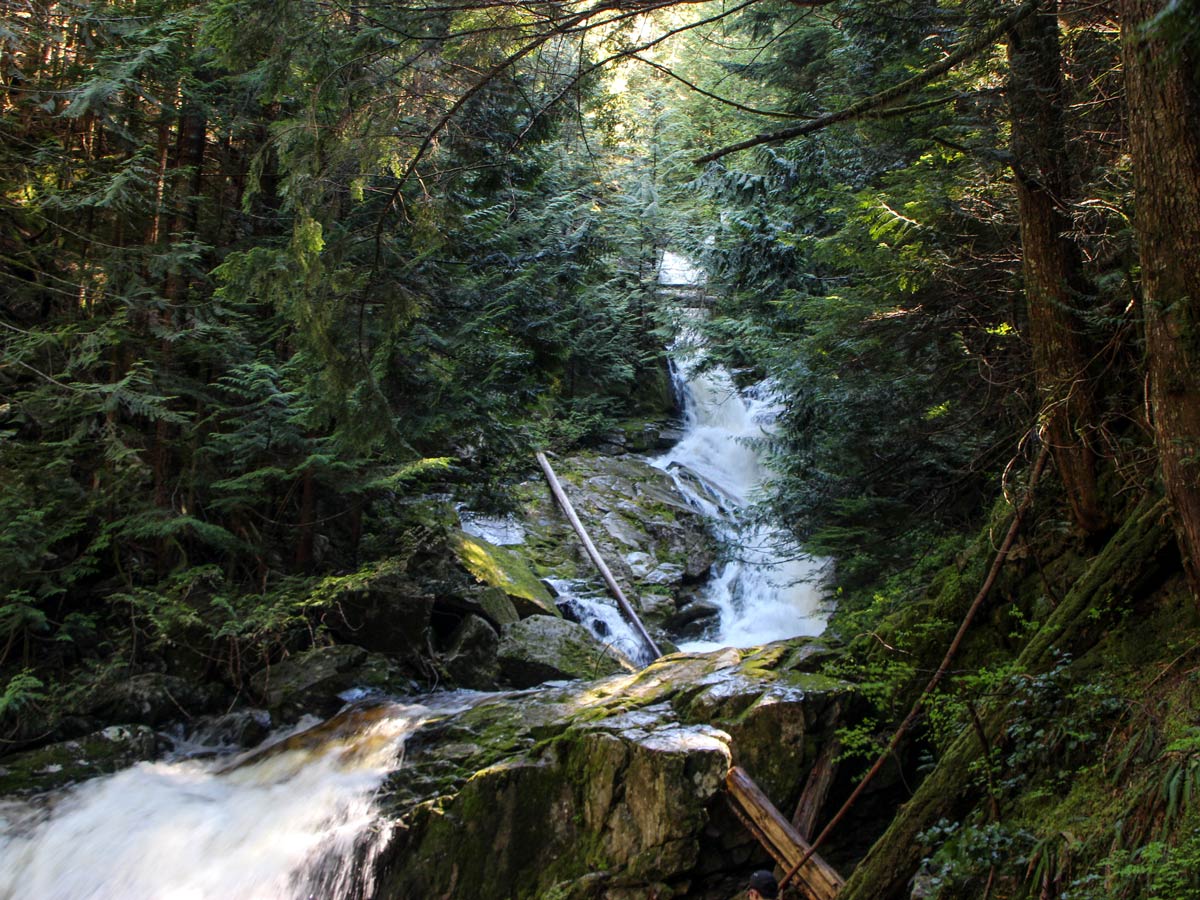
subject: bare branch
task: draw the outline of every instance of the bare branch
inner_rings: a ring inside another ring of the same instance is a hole
[[[754,115],[789,119],[793,120],[797,118],[814,118],[780,111],[762,110],[745,105],[733,100],[705,90],[668,67],[646,58],[634,52],[628,57],[653,68],[680,82],[694,92],[720,103]]]

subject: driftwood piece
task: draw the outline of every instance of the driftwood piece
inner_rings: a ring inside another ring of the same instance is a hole
[[[553,495],[582,543],[589,557],[600,573],[605,583],[617,602],[620,612],[649,650],[652,660],[662,656],[661,650],[650,636],[595,546],[575,511],[544,453],[539,451],[535,456],[547,480]]]
[[[805,840],[811,840],[816,832],[816,825],[836,775],[838,765],[836,759],[840,749],[840,742],[834,739],[826,744],[809,774],[792,818],[792,825]]]
[[[743,820],[760,842],[784,869],[790,869],[802,860],[806,860],[792,880],[812,900],[831,900],[836,897],[845,881],[827,862],[813,852],[809,844],[774,806],[761,790],[740,767],[734,766],[727,773],[725,782],[727,791],[743,815]]]

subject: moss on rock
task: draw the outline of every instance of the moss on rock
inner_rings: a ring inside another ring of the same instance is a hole
[[[483,584],[503,590],[522,616],[537,615],[561,616],[548,590],[521,554],[509,548],[495,545],[459,530],[451,532],[450,543],[462,565]]]

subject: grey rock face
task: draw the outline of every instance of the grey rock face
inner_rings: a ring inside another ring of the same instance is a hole
[[[381,896],[501,898],[628,898],[692,896],[696,877],[720,881],[722,874],[744,866],[758,848],[721,800],[724,775],[732,762],[745,767],[781,809],[790,809],[821,747],[833,736],[838,711],[851,690],[846,684],[796,668],[797,642],[786,642],[755,650],[671,655],[636,673],[487,699],[409,739],[405,767],[390,778],[385,800],[396,819],[395,839],[386,854],[380,886]]]
[[[502,677],[515,687],[530,687],[550,680],[595,678],[633,669],[632,663],[611,648],[606,648],[584,626],[564,619],[535,615],[505,628],[497,652]]]

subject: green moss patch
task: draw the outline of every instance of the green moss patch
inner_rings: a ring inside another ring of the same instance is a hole
[[[549,592],[523,557],[518,553],[457,530],[451,533],[451,545],[463,566],[482,583],[499,588],[511,599],[522,617],[533,615],[561,616]]]

